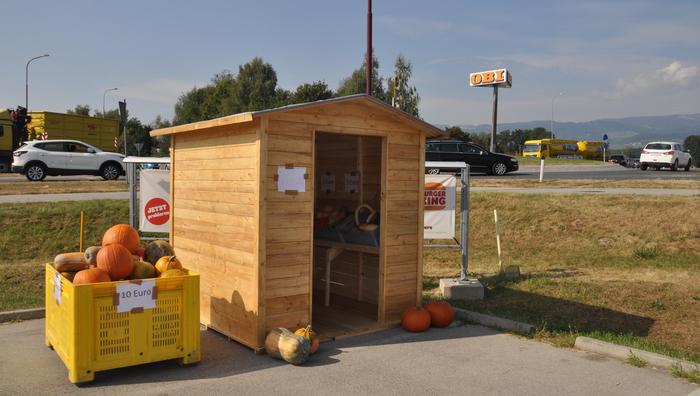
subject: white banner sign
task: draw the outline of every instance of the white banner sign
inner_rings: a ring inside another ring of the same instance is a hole
[[[456,177],[453,175],[425,175],[424,200],[424,239],[450,239],[455,237],[455,217],[456,187]]]
[[[136,283],[131,282],[118,284],[116,288],[116,293],[113,299],[114,304],[118,313],[137,311],[141,311],[147,309],[155,308],[156,305],[157,291],[154,280],[146,280]]]
[[[169,228],[171,216],[170,193],[170,171],[166,170],[141,170],[140,175],[140,212],[141,210],[139,229],[146,232],[169,232]]]

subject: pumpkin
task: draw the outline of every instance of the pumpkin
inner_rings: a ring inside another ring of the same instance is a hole
[[[77,272],[61,272],[61,275],[69,281],[72,282]]]
[[[128,249],[120,244],[114,243],[101,248],[97,255],[97,267],[107,272],[112,280],[124,279],[130,275],[133,269],[132,257]]]
[[[78,272],[73,279],[73,284],[85,284],[105,282],[110,282],[111,280],[110,275],[105,271],[99,268],[89,268]]]
[[[178,259],[174,256],[164,256],[157,260],[155,264],[156,269],[159,274],[161,274],[171,269],[182,269],[182,265]]]
[[[84,258],[86,262],[90,265],[94,266],[96,265],[97,255],[101,248],[101,246],[90,246],[85,250],[84,254]]]
[[[287,361],[289,363],[296,365],[304,363],[310,354],[311,349],[311,345],[308,339],[302,336],[296,335],[292,333],[288,330],[283,328],[277,328],[270,331],[267,336],[265,342],[265,347],[266,351],[270,356]]]
[[[117,224],[108,229],[103,236],[102,245],[105,246],[113,244],[118,244],[122,245],[129,250],[130,253],[135,253],[140,243],[140,239],[136,229],[126,224]]]
[[[297,329],[294,333],[296,335],[302,336],[306,338],[310,341],[311,345],[311,349],[310,353],[312,354],[316,353],[320,345],[320,339],[315,331],[312,330],[310,325],[305,328],[301,328]]]
[[[162,240],[156,240],[149,243],[146,247],[144,253],[144,260],[154,264],[162,257],[175,255],[174,250],[170,244],[166,241]]]
[[[431,325],[434,327],[444,327],[448,326],[453,322],[455,315],[454,309],[452,307],[447,301],[429,301],[423,304],[423,308],[428,312],[431,318]]]
[[[143,279],[154,278],[157,276],[155,267],[150,263],[143,261],[139,260],[134,263],[133,269],[130,278],[133,279]]]
[[[145,253],[145,249],[144,247],[139,245],[133,254],[134,254],[140,257],[140,258],[144,258]]]
[[[57,255],[54,259],[54,266],[57,272],[76,272],[88,268],[89,264],[85,261],[83,253],[79,252],[74,252],[72,253],[64,253]]]
[[[408,331],[413,332],[422,332],[426,330],[430,327],[431,321],[430,313],[421,307],[408,307],[403,313],[401,317],[401,323],[404,328]]]
[[[187,270],[183,269],[182,269],[172,268],[174,269],[169,269],[163,272],[160,276],[160,277],[165,278],[172,277],[183,276],[187,275]]]

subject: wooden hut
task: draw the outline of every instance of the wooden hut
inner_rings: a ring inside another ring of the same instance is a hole
[[[150,136],[171,136],[171,243],[183,264],[201,275],[200,322],[256,350],[262,348],[267,331],[275,327],[295,328],[311,323],[325,338],[358,333],[397,324],[404,309],[420,303],[422,286],[424,143],[427,137],[437,136],[441,130],[367,95],[356,95],[267,110],[243,113],[216,119],[156,130]],[[376,211],[373,220],[366,205],[357,211],[360,222],[373,223],[362,231],[354,223],[354,211],[364,203]]]

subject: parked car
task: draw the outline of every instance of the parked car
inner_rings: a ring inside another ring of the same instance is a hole
[[[622,154],[615,154],[610,156],[609,162],[618,164],[622,166],[627,167],[627,161],[624,155]]]
[[[692,158],[688,151],[684,149],[678,142],[649,142],[644,148],[641,153],[640,160],[640,169],[644,171],[649,168],[653,168],[659,170],[664,167],[669,168],[673,171],[677,170],[679,167],[684,168],[685,171],[689,171],[692,163]]]
[[[511,156],[498,153],[493,153],[475,144],[454,140],[433,140],[426,143],[426,161],[455,161],[464,162],[470,165],[471,171],[476,172],[482,172],[499,176],[518,170],[519,166],[517,159]],[[443,169],[429,168],[426,172],[435,174],[440,172]]]
[[[83,142],[72,140],[36,140],[26,142],[13,152],[12,172],[24,174],[29,181],[41,181],[48,175],[52,176],[65,175],[98,175],[107,180],[114,180],[124,174],[123,155],[118,153],[106,152]]]

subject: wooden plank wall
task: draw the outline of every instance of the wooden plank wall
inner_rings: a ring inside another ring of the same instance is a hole
[[[256,342],[258,320],[257,259],[258,205],[258,161],[259,143],[256,124],[244,126],[228,126],[213,128],[207,131],[173,135],[174,151],[172,168],[173,176],[172,190],[173,200],[172,240],[176,253],[186,267],[200,273],[200,308],[201,322],[249,346],[254,346]]]
[[[388,136],[386,188],[386,219],[383,223],[385,227],[385,261],[383,290],[385,298],[384,313],[384,321],[391,322],[399,320],[404,309],[417,304],[422,286],[422,263],[423,223],[422,219],[424,170],[422,151],[424,146],[424,138],[422,134],[393,133]]]
[[[402,310],[415,305],[420,297],[422,255],[422,192],[423,178],[422,149],[425,137],[421,132],[407,128],[405,122],[397,117],[363,104],[355,103],[340,103],[317,107],[304,108],[270,115],[268,130],[269,163],[267,168],[268,198],[273,198],[267,205],[267,230],[273,234],[267,236],[267,266],[265,279],[269,282],[271,277],[286,276],[265,287],[267,329],[276,326],[293,327],[309,319],[311,284],[306,273],[311,271],[313,193],[296,196],[285,196],[271,191],[275,165],[287,163],[290,157],[295,164],[307,164],[312,168],[313,136],[314,131],[388,137],[385,155],[386,169],[385,179],[381,181],[385,194],[382,200],[386,204],[381,207],[384,237],[383,252],[379,259],[385,261],[383,273],[379,273],[379,320],[389,322],[399,320]],[[307,182],[307,189],[314,185]],[[304,262],[309,266],[304,270]],[[272,270],[274,264],[278,269]]]
[[[295,328],[307,325],[311,320],[311,271],[313,192],[313,131],[308,125],[280,122],[274,119],[269,119],[265,133],[267,142],[265,173],[265,240],[266,250],[264,267],[263,292],[265,318],[264,333],[275,327]],[[308,179],[305,186],[306,192],[290,195],[277,191],[277,183],[274,178],[279,166],[284,166],[288,164],[307,167]]]

